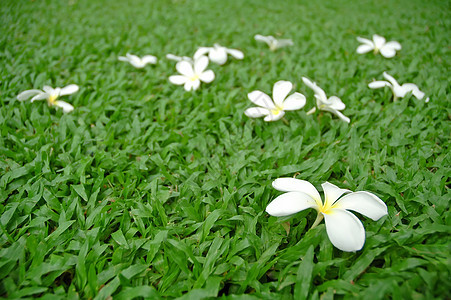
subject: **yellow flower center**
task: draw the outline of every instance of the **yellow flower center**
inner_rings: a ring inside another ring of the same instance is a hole
[[[191,81],[195,81],[199,79],[199,75],[195,74],[193,76],[188,79]]]
[[[277,106],[275,108],[271,109],[271,113],[272,115],[276,115],[280,114],[280,113],[283,109]]]
[[[49,106],[50,105],[54,105],[56,100],[58,96],[56,95],[51,95],[48,99]]]

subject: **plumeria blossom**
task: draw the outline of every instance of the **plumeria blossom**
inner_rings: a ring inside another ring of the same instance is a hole
[[[373,37],[373,41],[361,37],[357,37],[357,40],[362,44],[356,49],[357,53],[362,54],[369,52],[373,50],[376,55],[379,51],[385,58],[390,58],[395,56],[397,51],[401,50],[401,45],[399,42],[395,41],[386,42],[385,38],[374,33]]]
[[[248,99],[258,106],[250,108],[245,111],[245,115],[252,118],[256,118],[265,116],[264,121],[276,121],[282,118],[287,110],[297,110],[303,108],[306,102],[306,99],[304,95],[297,92],[289,96],[288,95],[293,87],[292,83],[288,81],[277,81],[273,87],[273,97],[274,101],[266,94],[260,91],[254,91],[248,94]]]
[[[143,68],[148,64],[156,64],[157,60],[158,59],[154,56],[150,55],[146,55],[141,58],[135,55],[129,53],[128,52],[124,58],[124,56],[120,56],[117,58],[121,61],[129,62],[130,64],[136,68]]]
[[[390,75],[383,71],[383,76],[389,81],[375,81],[371,82],[368,86],[373,89],[382,88],[386,86],[391,88],[393,92],[394,100],[398,98],[402,98],[410,92],[419,100],[424,99],[425,93],[419,90],[418,86],[412,83],[406,83],[401,85]],[[425,98],[425,102],[429,102],[429,98]]]
[[[290,39],[276,39],[275,37],[271,36],[263,36],[258,34],[253,37],[257,41],[265,42],[269,47],[271,51],[274,51],[280,48],[293,45],[293,41]]]
[[[325,199],[323,203],[319,193],[313,185],[307,181],[293,178],[280,178],[275,180],[272,184],[275,189],[286,193],[277,197],[267,206],[266,210],[270,215],[279,217],[288,216],[309,208],[313,208],[317,210],[318,214],[312,228],[316,227],[324,217],[327,234],[332,244],[340,250],[350,252],[362,249],[365,241],[365,230],[360,220],[353,214],[349,210],[357,212],[376,221],[383,216],[388,214],[386,204],[374,194],[364,191],[352,192],[346,189],[342,189],[328,182],[322,183]],[[347,194],[340,198],[345,193]]]
[[[56,106],[62,108],[64,113],[71,112],[74,108],[72,105],[64,101],[57,100],[59,96],[69,95],[75,93],[80,89],[76,84],[71,84],[67,86],[62,88],[58,87],[54,89],[49,86],[44,86],[42,90],[34,89],[21,92],[17,97],[18,101],[23,101],[27,100],[31,97],[31,102],[38,100],[47,100],[48,106]]]
[[[170,54],[170,53],[166,55],[166,57],[167,59],[179,62],[182,61],[187,61],[193,63],[193,59],[191,57],[183,56],[177,56],[173,54]]]
[[[341,110],[345,109],[345,105],[340,98],[336,97],[337,96],[332,96],[328,98],[327,97],[323,89],[316,85],[316,83],[311,81],[307,77],[302,77],[303,82],[310,88],[314,91],[318,109],[321,110],[328,111],[338,116],[342,120],[348,123],[350,122],[350,119],[342,114],[340,111]],[[312,108],[307,114],[311,114],[316,111],[316,107]]]
[[[184,85],[184,89],[187,91],[194,90],[198,89],[201,81],[208,83],[212,82],[214,80],[215,76],[214,72],[210,70],[204,70],[207,68],[209,61],[206,56],[200,56],[199,58],[195,59],[193,63],[183,60],[176,64],[176,70],[182,75],[174,75],[169,77],[169,81],[174,84],[179,85]]]
[[[222,46],[218,44],[214,44],[214,47],[201,47],[196,51],[194,55],[194,59],[195,59],[203,55],[207,55],[208,53],[208,58],[213,62],[217,64],[222,65],[226,63],[229,54],[235,58],[240,60],[244,58],[244,54],[240,50],[234,49],[230,49]]]

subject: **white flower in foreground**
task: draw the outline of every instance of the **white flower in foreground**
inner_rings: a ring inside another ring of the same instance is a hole
[[[179,62],[182,61],[187,61],[192,63],[193,61],[194,60],[190,57],[184,56],[177,56],[173,54],[170,54],[170,53],[166,55],[166,57],[167,59]]]
[[[146,55],[141,58],[135,55],[129,53],[128,52],[124,58],[124,56],[120,56],[117,58],[121,61],[129,62],[130,64],[136,68],[143,68],[148,64],[156,64],[157,60],[158,59],[154,56],[150,55]]]
[[[399,42],[395,41],[386,42],[385,38],[374,33],[373,37],[373,41],[361,37],[357,37],[357,40],[362,44],[356,49],[357,53],[362,54],[369,52],[373,50],[376,55],[379,51],[385,58],[390,58],[395,56],[397,50],[401,50],[401,45]]]
[[[274,84],[273,91],[273,97],[274,101],[266,94],[260,91],[254,91],[248,94],[248,99],[260,107],[251,107],[245,111],[245,115],[252,118],[256,118],[265,116],[264,121],[276,121],[282,118],[287,110],[297,110],[305,106],[306,100],[304,95],[297,92],[287,97],[293,86],[291,82],[287,81],[279,81]]]
[[[174,75],[169,77],[169,81],[174,84],[179,85],[184,85],[184,89],[187,91],[194,90],[198,89],[201,81],[208,83],[212,82],[215,77],[213,71],[209,70],[204,71],[208,65],[208,59],[206,56],[202,56],[197,59],[195,59],[193,63],[183,60],[177,63],[176,68],[181,75]]]
[[[350,122],[350,119],[342,114],[340,111],[341,110],[345,109],[345,105],[340,98],[336,97],[337,96],[332,96],[328,98],[325,93],[320,87],[315,84],[317,83],[310,81],[307,77],[302,77],[303,82],[310,88],[314,91],[318,109],[321,110],[328,111],[338,116],[342,120],[348,123]],[[316,108],[314,108],[306,114],[311,114],[315,112]]]
[[[418,99],[421,100],[425,95],[425,93],[419,90],[418,86],[412,83],[406,83],[401,85],[391,76],[384,71],[383,76],[389,81],[375,81],[371,82],[368,86],[373,89],[381,88],[387,86],[391,88],[393,92],[394,100],[398,99],[403,97],[410,92]],[[425,98],[425,102],[429,102],[429,98]]]
[[[279,39],[279,40],[272,36],[263,36],[258,34],[253,37],[257,41],[265,42],[269,47],[271,51],[274,51],[280,48],[293,45],[293,41],[290,39]]]
[[[231,49],[221,46],[218,44],[214,44],[214,47],[201,47],[196,51],[194,55],[194,59],[196,59],[201,56],[204,55],[208,54],[208,57],[211,61],[220,65],[222,65],[226,63],[228,54],[232,55],[235,58],[240,60],[244,58],[244,53],[239,50],[235,49]]]
[[[62,88],[58,87],[54,89],[49,86],[44,86],[43,91],[35,89],[29,90],[24,91],[17,95],[17,99],[20,101],[24,101],[31,98],[31,102],[38,100],[47,100],[49,106],[56,106],[62,108],[65,113],[70,112],[75,108],[72,105],[64,101],[58,100],[56,99],[60,96],[69,95],[75,93],[80,89],[76,84],[72,84]]]
[[[348,190],[339,188],[331,183],[326,182],[321,185],[324,191],[325,200],[323,204],[319,193],[313,185],[306,181],[293,178],[280,178],[275,180],[272,184],[275,189],[286,193],[281,195],[276,198],[267,206],[266,210],[270,215],[279,217],[284,216],[288,216],[309,208],[313,208],[317,210],[318,214],[312,228],[318,225],[324,217],[326,229],[329,238],[333,245],[341,250],[350,252],[362,249],[365,241],[365,230],[360,220],[348,210],[352,210],[370,218],[375,221],[388,214],[386,205],[382,200],[373,194],[365,191],[352,192]],[[341,198],[339,197],[345,193],[349,193]]]

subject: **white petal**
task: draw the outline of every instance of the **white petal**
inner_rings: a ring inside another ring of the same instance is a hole
[[[317,205],[313,198],[306,194],[301,192],[289,192],[279,196],[272,201],[266,208],[266,212],[273,216],[281,217],[282,216],[288,216],[309,208],[317,207]]]
[[[325,90],[323,90],[313,82],[308,79],[309,78],[303,77],[302,78],[302,79],[304,83],[305,84],[314,91],[314,93],[320,97],[320,101],[324,101],[325,102],[327,101],[327,97],[324,91]]]
[[[220,48],[214,48],[210,50],[209,55],[209,59],[213,62],[218,64],[221,65],[225,64],[227,60],[227,51],[226,53],[225,48],[222,47]]]
[[[157,58],[154,56],[150,55],[146,55],[144,56],[143,56],[142,60],[143,64],[156,64],[157,62]]]
[[[275,45],[275,47],[276,49],[288,46],[292,46],[293,45],[293,41],[290,39],[279,39],[281,40],[276,40]]]
[[[287,98],[285,100],[283,103],[283,110],[296,110],[300,109],[305,106],[306,102],[306,97],[302,94],[297,92],[291,95]]]
[[[215,77],[215,75],[213,71],[211,70],[207,70],[199,75],[199,79],[204,82],[207,83],[209,83],[213,81]]]
[[[263,36],[258,34],[254,36],[254,39],[257,41],[263,41],[261,42],[269,43],[270,41],[270,37],[272,37],[274,39],[272,36]]]
[[[52,87],[45,85],[43,87],[44,92],[45,92],[50,95],[56,94],[55,93],[55,89],[52,88]]]
[[[376,34],[374,34],[373,37],[374,44],[377,49],[381,49],[385,43],[386,39],[383,37]]]
[[[173,60],[178,62],[183,60],[182,57],[177,56],[169,53],[169,54],[166,55],[166,58],[170,60]]]
[[[371,46],[372,46],[373,50],[374,49],[374,45],[373,41],[370,40],[365,38],[359,37],[357,37],[357,40],[361,43]]]
[[[196,74],[200,74],[201,73],[207,68],[209,60],[208,59],[206,56],[202,56],[198,58],[194,61],[194,71]]]
[[[425,93],[419,90],[418,86],[412,83],[406,83],[402,85],[403,90],[404,88],[405,93],[412,92],[412,93],[416,98],[420,100],[424,97]]]
[[[395,56],[396,54],[396,50],[392,48],[383,46],[380,50],[381,55],[387,58],[391,58]]]
[[[61,89],[60,93],[61,97],[63,95],[69,95],[75,93],[79,90],[79,86],[75,84],[71,84]]]
[[[169,77],[169,81],[174,84],[179,85],[185,84],[188,79],[188,78],[182,75],[174,75]]]
[[[385,203],[379,198],[375,195],[371,193],[364,191],[358,191],[344,196],[335,203],[334,208],[352,210],[357,212],[376,221],[383,216],[388,214],[387,207]]]
[[[279,178],[272,181],[272,186],[277,190],[285,192],[302,192],[308,195],[318,203],[318,205],[323,204],[319,193],[315,187],[311,183],[307,181],[294,178]]]
[[[342,102],[342,100],[336,96],[332,96],[328,98],[329,105],[330,107],[335,110],[341,110],[345,109],[346,105]]]
[[[281,107],[283,106],[283,102],[292,89],[292,83],[288,81],[279,81],[274,84],[273,89],[273,96],[274,102],[276,106]]]
[[[240,60],[244,58],[244,55],[242,51],[235,49],[226,49],[227,53],[228,53],[234,57],[234,58],[239,59],[240,59]]]
[[[392,86],[389,82],[385,81],[374,81],[370,83],[369,82],[368,86],[373,89],[381,88],[387,86],[391,88]]]
[[[247,116],[251,118],[256,118],[268,115],[270,112],[268,109],[260,107],[251,107],[253,108],[249,108],[244,112],[246,116]]]
[[[179,73],[183,75],[188,77],[192,77],[194,74],[193,68],[191,63],[186,61],[184,61],[182,60],[176,64],[176,68]]]
[[[67,113],[73,111],[74,107],[70,104],[64,101],[58,100],[60,101],[55,101],[54,105],[63,109],[63,112]]]
[[[119,56],[118,59],[120,61],[129,62],[129,59],[128,58],[123,56]]]
[[[49,94],[41,92],[42,93],[35,96],[31,99],[31,102],[33,102],[37,100],[44,100],[49,98],[50,96]]]
[[[41,94],[45,94],[43,91],[35,89],[31,89],[33,90],[26,90],[22,92],[17,95],[17,100],[22,101],[26,100],[34,96]]]
[[[285,112],[283,110],[279,111],[277,111],[277,114],[274,114],[273,111],[270,110],[268,115],[264,118],[264,121],[268,122],[280,120],[285,114]]]
[[[271,98],[266,94],[262,92],[257,90],[250,93],[248,95],[249,100],[251,101],[255,104],[262,107],[270,109],[274,109],[276,107],[275,106]]]
[[[399,86],[399,84],[392,76],[385,72],[383,72],[383,76],[390,82],[393,87],[395,87]]]
[[[393,48],[393,49],[398,51],[402,49],[402,47],[400,43],[396,41],[389,41],[391,42],[387,42],[384,46],[384,48],[388,47],[389,48]]]
[[[194,59],[198,59],[198,58],[207,54],[212,48],[208,47],[199,47],[197,51],[195,53],[193,57]]]
[[[346,123],[350,123],[350,119],[344,115],[340,112],[338,111],[334,111],[336,112],[332,112],[336,115],[342,120],[346,122]]]
[[[358,46],[358,47],[356,51],[357,53],[362,54],[372,51],[374,48],[374,46],[370,45],[365,44]]]
[[[351,191],[346,189],[342,189],[328,182],[326,182],[321,185],[323,189],[325,196],[325,201],[324,205],[327,207],[333,205],[336,200],[344,193],[351,192]]]
[[[337,248],[343,251],[351,252],[361,250],[365,241],[365,231],[362,224],[358,218],[348,211],[339,209],[332,209],[329,214],[323,214],[325,221],[327,234],[332,244]]]
[[[200,80],[198,79],[196,80],[188,80],[185,82],[184,89],[187,91],[193,90],[197,90],[200,86]]]

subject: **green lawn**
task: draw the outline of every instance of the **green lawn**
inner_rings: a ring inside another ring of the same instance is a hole
[[[2,0],[0,12],[0,297],[15,299],[33,297],[48,299],[109,299],[156,298],[204,299],[219,297],[230,299],[442,299],[451,298],[450,190],[450,40],[451,19],[450,0],[384,0],[264,1],[160,0],[99,1],[80,0]],[[309,231],[316,215],[309,209],[288,218],[270,217],[264,209],[279,194],[270,184],[275,178],[294,176],[309,181],[318,188],[325,181],[354,191],[363,190],[376,194],[387,204],[389,215],[375,222],[358,214],[366,229],[366,242],[361,252],[343,252],[333,247],[327,237],[324,223]],[[168,82],[168,76],[176,74],[175,63],[164,58],[167,53],[192,56],[198,46],[211,46],[215,43],[244,51],[244,60],[229,59],[225,66],[209,65],[217,79],[192,93]],[[255,89],[270,94],[276,80],[290,80],[307,98],[307,104],[302,110],[286,112],[285,121],[271,122],[246,117],[243,112],[252,105],[246,95]],[[48,85],[62,87],[72,83],[80,85],[80,92],[62,99],[74,105],[75,110],[67,115],[43,102],[16,101],[19,92]],[[305,113],[315,105],[313,92],[301,82],[302,75],[311,78],[331,96],[339,96],[347,106],[343,113],[352,120],[349,125],[327,112]],[[393,103],[391,89],[368,89],[368,82],[381,79],[385,70],[401,82],[414,82],[431,99],[428,104],[410,95]],[[394,58],[356,54],[357,36],[369,38],[376,33],[401,43],[403,47]],[[252,38],[256,33],[292,39],[295,45],[273,52]],[[126,53],[157,55],[158,63],[139,70],[117,59]],[[291,223],[288,235],[283,225]]]

